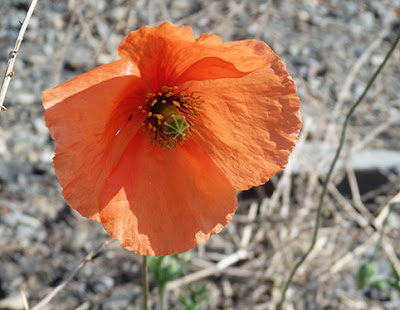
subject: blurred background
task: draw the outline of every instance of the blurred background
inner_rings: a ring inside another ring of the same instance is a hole
[[[218,34],[225,41],[251,39],[264,40],[284,61],[297,86],[302,105],[303,129],[287,169],[275,176],[263,186],[239,193],[239,208],[231,223],[218,236],[184,255],[185,272],[177,274],[167,286],[169,309],[187,309],[179,296],[188,296],[191,288],[206,285],[205,302],[197,309],[275,309],[290,270],[311,243],[317,205],[323,182],[338,143],[342,125],[349,108],[363,91],[370,77],[384,58],[400,28],[400,0],[269,1],[265,0],[111,0],[70,0],[61,1],[39,0],[19,52],[5,103],[9,111],[0,112],[0,309],[26,309],[24,297],[32,308],[65,279],[84,257],[108,238],[101,225],[83,218],[65,204],[52,165],[54,144],[42,118],[41,92],[97,66],[118,59],[117,48],[127,33],[144,25],[155,26],[166,20],[192,27],[196,37],[203,32]],[[351,120],[343,153],[329,186],[322,215],[321,228],[315,250],[299,270],[289,291],[284,309],[400,309],[400,181],[400,50],[399,46]],[[97,309],[101,310],[140,309],[142,302],[140,256],[127,251],[115,242],[103,250],[76,275],[43,309]],[[30,2],[26,0],[0,0],[0,68],[2,76]],[[150,308],[157,309],[157,284],[150,283]],[[369,271],[365,277],[359,277],[360,269]]]

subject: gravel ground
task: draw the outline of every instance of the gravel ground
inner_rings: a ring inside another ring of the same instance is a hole
[[[281,173],[264,186],[240,193],[238,213],[224,231],[188,254],[191,260],[188,275],[209,268],[229,257],[238,260],[225,269],[198,280],[208,283],[210,309],[274,309],[289,271],[309,245],[321,184],[338,141],[341,125],[350,106],[363,91],[369,78],[383,59],[400,27],[400,0],[319,1],[205,0],[157,0],[151,1],[105,0],[59,1],[41,0],[36,8],[18,56],[5,104],[9,111],[0,113],[0,309],[24,309],[21,291],[32,307],[56,287],[79,263],[82,258],[108,238],[100,225],[83,218],[64,203],[52,165],[54,144],[44,123],[41,92],[99,65],[118,59],[116,49],[127,33],[147,24],[156,25],[166,20],[191,26],[196,36],[204,32],[216,33],[226,41],[245,39],[264,40],[282,58],[295,81],[301,98],[304,125],[300,142],[285,173]],[[352,119],[344,155],[334,175],[323,213],[321,233],[315,251],[299,271],[289,292],[285,309],[400,309],[400,293],[393,288],[357,290],[357,270],[371,255],[390,202],[395,202],[399,192],[400,156],[400,51],[399,47]],[[40,309],[141,309],[140,256],[127,252],[114,242],[83,268],[52,301]],[[0,0],[0,68],[4,70],[29,4],[29,0]],[[389,278],[391,263],[400,268],[400,211],[396,206],[391,212],[377,260],[381,274]],[[187,292],[189,284],[174,282],[168,295],[171,305],[184,309],[178,302],[178,294]],[[155,310],[156,289],[151,285],[150,298]]]

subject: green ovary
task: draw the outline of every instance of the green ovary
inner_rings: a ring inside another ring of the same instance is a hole
[[[165,134],[166,134],[170,136],[175,139],[176,138],[180,136],[185,136],[185,134],[188,128],[189,128],[189,124],[187,122],[185,117],[179,113],[178,115],[173,114],[171,115],[164,121],[163,126]]]

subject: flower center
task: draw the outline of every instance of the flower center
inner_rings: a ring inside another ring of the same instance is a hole
[[[184,91],[179,91],[177,86],[171,87],[163,86],[158,94],[152,93],[148,93],[146,97],[145,104],[138,107],[139,110],[147,116],[142,124],[143,131],[143,135],[148,134],[148,142],[156,146],[159,144],[161,148],[165,147],[169,149],[178,145],[182,145],[193,133],[193,126],[197,124],[195,120],[201,114],[197,111],[203,101],[199,97],[195,97],[193,93],[189,94]]]

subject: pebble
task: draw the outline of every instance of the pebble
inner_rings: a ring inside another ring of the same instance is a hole
[[[24,225],[18,225],[16,228],[15,233],[18,238],[27,239],[33,239],[32,236],[36,236],[34,238],[35,240],[39,232],[37,228],[32,227]],[[43,238],[39,238],[42,239],[43,241]]]
[[[13,294],[1,300],[0,301],[0,309],[11,310],[25,310],[24,301],[21,295],[19,294]]]
[[[257,33],[258,32],[260,27],[259,26],[257,23],[254,23],[250,25],[249,26],[247,29],[247,32],[249,35],[253,35]]]
[[[32,15],[29,22],[29,29],[36,29],[38,28],[40,24],[40,20],[38,16],[34,15]]]
[[[289,46],[289,51],[290,55],[294,56],[298,56],[300,54],[301,48],[300,46],[296,45],[293,45]]]
[[[93,62],[93,52],[91,47],[80,45],[82,46],[73,46],[75,47],[71,49],[70,48],[68,53],[65,58],[65,61],[68,65],[71,70],[81,70],[91,66],[90,62]]]
[[[91,234],[89,229],[91,228],[89,226],[83,218],[81,223],[78,222],[75,226],[70,236],[69,241],[64,248],[66,250],[72,253],[82,250],[90,239]]]
[[[111,10],[111,17],[117,21],[121,21],[126,18],[128,12],[125,7],[121,6],[116,6],[115,8]]]
[[[35,129],[37,134],[42,135],[47,134],[49,132],[47,127],[43,118],[37,118],[32,121],[33,123],[34,129]]]
[[[371,56],[371,63],[375,66],[379,66],[384,61],[385,55],[382,55],[376,54]]]
[[[105,276],[103,276],[95,283],[94,288],[95,292],[98,293],[104,291],[113,287],[115,283],[115,282],[111,277]]]
[[[128,306],[132,304],[132,300],[134,297],[132,293],[132,289],[130,288],[122,287],[118,287],[113,290],[113,294],[104,302],[102,306],[102,310],[123,310],[128,309]]]
[[[57,13],[55,12],[52,16],[52,22],[54,29],[59,30],[63,29],[65,26],[64,19],[61,13]]]
[[[359,83],[357,83],[354,88],[354,94],[356,98],[357,96],[357,98],[364,92],[366,85]]]
[[[346,11],[347,11],[347,14],[352,16],[356,14],[358,12],[359,8],[359,7],[356,3],[351,1],[348,1],[344,3]]]
[[[171,11],[171,12],[175,12],[174,11],[178,13],[178,12],[180,13],[185,12],[189,10],[191,6],[190,2],[185,0],[176,0],[172,2]]]
[[[309,21],[311,17],[310,13],[304,10],[300,10],[302,11],[299,11],[299,15],[298,16],[300,20],[304,22],[308,22]]]
[[[111,55],[102,53],[98,56],[97,60],[99,64],[106,64],[111,62],[115,60]]]
[[[375,23],[375,18],[373,13],[371,12],[366,12],[362,14],[360,18],[361,24],[364,29],[364,30],[369,31],[374,27]]]
[[[6,140],[4,138],[0,138],[0,155],[2,155],[6,154],[8,150],[7,147]]]
[[[39,158],[42,163],[52,164],[53,163],[53,159],[55,154],[54,155],[54,150],[48,149],[47,148],[43,150],[42,151]]]
[[[7,224],[12,226],[16,226],[18,224],[22,224],[26,226],[30,226],[31,228],[38,229],[42,226],[41,221],[35,218],[23,213],[16,211],[12,212],[11,212],[6,215],[2,217],[2,221]]]
[[[32,93],[25,92],[21,92],[17,94],[16,95],[16,99],[17,103],[25,105],[32,105],[37,100],[34,94]]]

